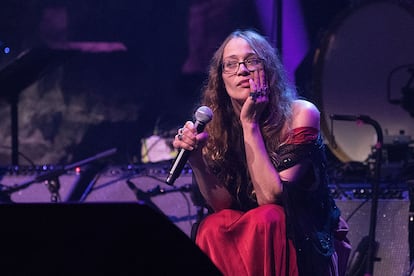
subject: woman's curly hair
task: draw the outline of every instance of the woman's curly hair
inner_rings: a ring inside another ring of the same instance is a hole
[[[276,158],[275,152],[282,142],[285,123],[291,119],[291,103],[296,97],[296,91],[289,83],[276,49],[262,36],[254,30],[236,30],[228,36],[214,54],[210,63],[208,80],[203,90],[202,104],[211,108],[214,115],[212,121],[205,127],[209,134],[209,139],[203,151],[204,156],[209,168],[223,183],[235,197],[237,205],[255,204],[255,200],[251,198],[253,188],[248,173],[244,149],[241,124],[239,118],[235,115],[230,98],[226,91],[222,75],[222,65],[224,48],[230,40],[237,37],[246,40],[259,58],[263,59],[264,67],[268,89],[269,102],[262,114],[259,123],[268,153],[273,162]]]

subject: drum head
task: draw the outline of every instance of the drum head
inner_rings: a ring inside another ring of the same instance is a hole
[[[414,18],[413,7],[390,1],[371,1],[348,11],[336,19],[333,25],[322,40],[320,46],[315,53],[313,67],[313,82],[317,103],[321,111],[321,126],[325,141],[333,153],[343,162],[354,161],[365,161],[372,152],[372,147],[377,143],[377,135],[373,126],[356,122],[333,120],[329,119],[331,115],[367,115],[381,126],[384,137],[384,143],[387,137],[394,137],[399,138],[403,133],[405,138],[414,136],[414,117],[398,103],[391,103],[390,99],[402,100],[402,88],[406,85],[413,73],[409,72],[408,68],[414,68]]]

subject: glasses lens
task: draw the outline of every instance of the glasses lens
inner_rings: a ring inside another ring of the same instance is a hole
[[[249,71],[254,71],[258,69],[260,69],[261,65],[262,65],[262,61],[261,60],[256,58],[251,58],[253,59],[247,59],[244,63]]]
[[[225,61],[223,64],[223,69],[225,73],[233,73],[237,71],[238,67],[238,62],[236,61]]]
[[[262,64],[262,60],[257,58],[251,58],[241,62],[234,60],[223,61],[223,71],[226,73],[237,73],[237,72],[239,68],[240,64],[244,64],[245,67],[250,71],[254,71],[261,68]]]

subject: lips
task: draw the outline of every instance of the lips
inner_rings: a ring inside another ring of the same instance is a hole
[[[244,79],[237,83],[237,86],[246,87],[250,87],[249,79]]]

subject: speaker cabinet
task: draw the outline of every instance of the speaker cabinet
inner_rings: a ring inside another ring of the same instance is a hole
[[[164,214],[180,229],[190,237],[192,226],[201,216],[199,207],[194,204],[192,189],[192,176],[191,171],[185,169],[172,187],[164,183],[167,177],[166,169],[159,165],[147,165],[142,167],[119,166],[109,167],[101,171],[94,172],[94,169],[83,168],[79,172],[71,171],[61,175],[57,178],[59,187],[59,202],[84,202],[88,203],[109,202],[113,203],[130,202],[140,202],[145,203]],[[10,194],[10,200],[15,203],[48,203],[53,202],[53,194],[50,189],[50,182],[31,183],[31,185]],[[31,182],[40,174],[32,170],[17,174],[4,174],[0,182],[4,186],[21,186]]]
[[[11,201],[17,203],[48,203],[53,202],[51,190],[49,190],[49,185],[47,181],[35,182],[33,181],[42,173],[34,171],[19,173],[6,173],[0,177],[0,183],[5,187],[23,187],[8,195]],[[60,185],[58,190],[60,197],[58,200],[64,201],[69,195],[71,191],[82,175],[72,172],[68,172],[54,179],[54,181],[59,181],[55,184]]]
[[[100,176],[83,201],[88,202],[142,202],[165,214],[171,221],[185,233],[190,237],[192,225],[198,220],[198,207],[194,203],[192,195],[192,174],[188,172],[183,172],[172,187],[164,183],[168,175],[164,171],[158,168],[153,168],[140,173],[119,171],[119,169],[113,168]]]
[[[0,211],[2,224],[0,231],[2,237],[0,262],[2,275],[222,275],[205,254],[180,230],[166,217],[147,206],[137,203],[23,203],[19,204],[0,204]]]
[[[376,228],[376,240],[379,244],[377,256],[380,259],[374,263],[374,276],[404,275],[409,269],[409,240],[408,236],[409,216],[409,200],[397,199],[389,199],[391,200],[380,199],[378,203],[378,208]],[[351,257],[356,251],[358,246],[364,237],[368,236],[369,232],[371,211],[371,200],[365,201],[361,199],[354,199],[350,200],[336,200],[337,205],[341,209],[342,215],[348,222],[350,229],[348,236],[353,248],[351,253]]]

